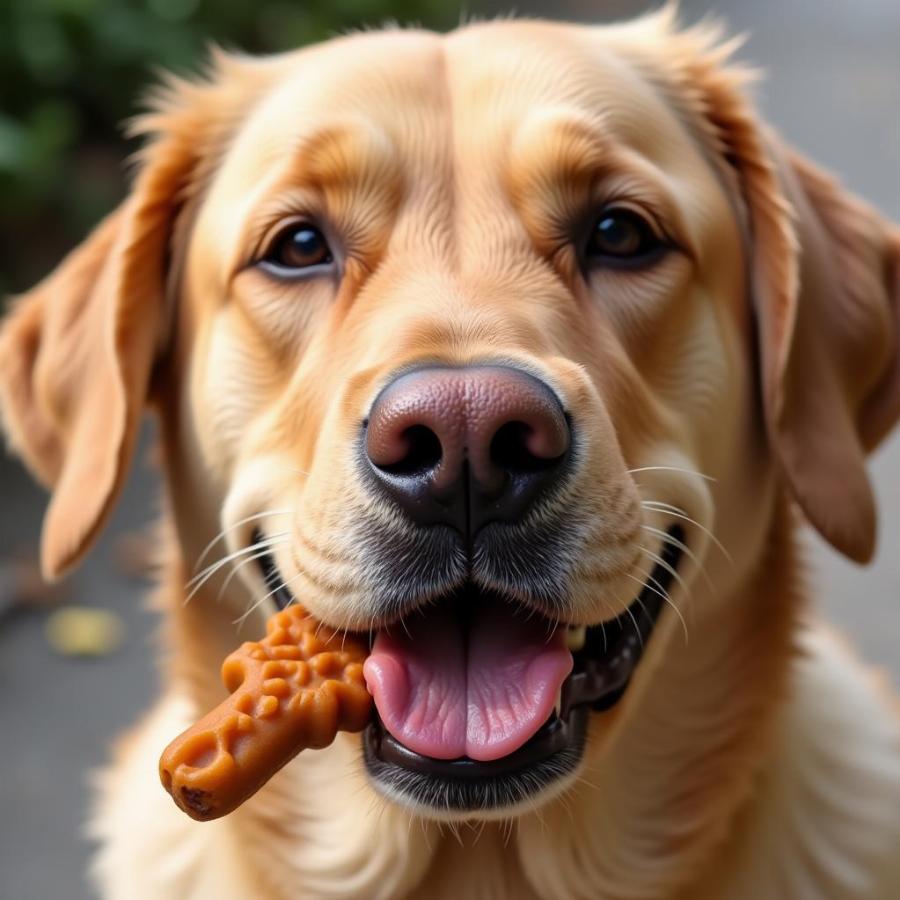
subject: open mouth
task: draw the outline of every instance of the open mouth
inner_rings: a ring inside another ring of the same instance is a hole
[[[537,794],[578,767],[584,749],[589,712],[609,710],[622,698],[652,634],[682,557],[683,529],[672,525],[660,553],[660,559],[636,599],[618,618],[585,629],[556,625],[539,614],[517,608],[499,596],[470,584],[377,633],[366,666],[366,677],[377,711],[363,735],[364,762],[376,786],[389,796],[422,809],[460,813],[508,808]],[[273,560],[265,558],[262,567],[267,579],[278,578]],[[293,601],[287,590],[274,594],[280,607]]]

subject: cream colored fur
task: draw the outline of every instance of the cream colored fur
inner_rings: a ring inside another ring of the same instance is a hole
[[[755,900],[766,897],[796,900],[887,900],[900,890],[900,830],[896,821],[900,794],[900,725],[880,685],[819,625],[809,624],[798,636],[803,652],[794,665],[788,689],[791,699],[780,711],[773,746],[747,789],[733,833],[723,837],[713,860],[688,879],[689,886],[674,894],[649,886],[667,877],[655,854],[627,846],[628,804],[605,811],[607,800],[576,789],[549,808],[509,825],[464,826],[454,832],[357,800],[362,788],[354,778],[351,787],[331,780],[332,772],[353,766],[352,752],[337,747],[329,761],[299,759],[278,779],[297,782],[305,801],[300,821],[291,807],[267,810],[266,821],[251,821],[241,812],[200,829],[176,810],[152,776],[161,746],[192,721],[189,705],[171,697],[160,702],[115,766],[103,776],[101,802],[90,834],[104,843],[94,869],[106,896],[131,900],[306,897],[339,898],[512,898],[552,900],[574,898],[675,897],[691,900]],[[654,798],[643,793],[630,801],[653,805]],[[674,764],[658,774],[660,778],[673,777]],[[573,860],[573,844],[586,855]],[[523,860],[532,860],[533,881]],[[278,873],[266,879],[269,866]]]
[[[43,534],[44,571],[56,577],[78,562],[102,526],[124,479],[145,403],[158,417],[168,496],[158,607],[163,617],[162,693],[156,706],[120,744],[101,779],[90,831],[101,842],[94,873],[107,900],[288,900],[292,898],[563,900],[885,900],[900,895],[900,723],[896,701],[820,623],[797,547],[802,515],[839,550],[862,562],[875,550],[875,509],[864,460],[900,416],[900,233],[787,147],[760,122],[747,95],[748,76],[710,29],[678,31],[669,12],[608,29],[510,21],[469,26],[444,38],[412,30],[363,34],[261,61],[218,54],[204,82],[170,82],[136,130],[149,138],[130,197],[50,278],[20,300],[0,334],[0,398],[11,442],[54,495]],[[222,696],[217,667],[239,638],[258,633],[273,607],[249,549],[258,525],[292,590],[314,615],[336,627],[378,627],[379,566],[364,538],[373,532],[411,541],[411,525],[360,483],[352,442],[375,394],[404,364],[436,360],[455,364],[500,359],[538,374],[557,389],[579,430],[578,474],[554,502],[581,523],[566,563],[568,622],[592,624],[621,613],[648,576],[662,529],[678,518],[691,551],[627,693],[614,710],[592,716],[583,765],[524,806],[468,819],[408,808],[372,789],[355,735],[297,758],[233,815],[201,825],[181,814],[157,782],[157,759],[167,742]],[[582,271],[570,228],[611,199],[640,209],[678,245],[646,271]],[[273,233],[298,214],[321,219],[340,240],[340,276],[277,283],[254,263]],[[197,562],[211,563],[236,554],[187,588]]]

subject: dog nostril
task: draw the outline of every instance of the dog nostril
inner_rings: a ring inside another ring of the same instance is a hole
[[[567,471],[571,437],[569,419],[559,399],[547,385],[525,372],[502,366],[447,367],[421,368],[402,374],[383,388],[373,402],[364,431],[361,450],[376,481],[417,525],[446,524],[470,536],[492,521],[519,519],[546,489]]]
[[[427,473],[436,468],[442,457],[442,448],[438,436],[429,427],[422,425],[415,425],[406,429],[402,434],[401,439],[406,445],[407,449],[405,455],[395,463],[377,466],[388,474],[403,476],[413,476]]]
[[[492,463],[505,471],[513,473],[530,473],[543,471],[551,468],[558,463],[558,457],[547,458],[534,454],[529,446],[529,440],[534,432],[533,427],[521,421],[511,421],[501,426],[493,437],[490,447],[490,458]]]

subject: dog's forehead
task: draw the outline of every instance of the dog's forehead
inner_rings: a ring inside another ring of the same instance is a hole
[[[228,258],[237,258],[246,223],[292,212],[324,207],[339,229],[392,231],[407,250],[427,229],[453,221],[454,231],[482,253],[486,233],[497,245],[526,239],[508,204],[525,196],[540,219],[550,220],[554,195],[565,196],[568,186],[604,170],[651,180],[697,231],[690,242],[699,244],[728,215],[709,162],[679,112],[677,101],[654,79],[648,50],[661,48],[659,36],[626,35],[613,29],[533,22],[473,25],[444,36],[422,31],[397,30],[348,36],[263,62],[268,69],[267,88],[246,115],[218,169],[201,214],[201,239],[208,249],[229,247]],[[206,258],[225,258],[218,250]]]
[[[679,122],[663,96],[628,58],[628,48],[615,39],[616,30],[534,22],[498,22],[465,27],[444,37],[429,32],[399,30],[354,35],[336,39],[285,57],[275,67],[270,89],[247,118],[233,149],[235,157],[245,157],[249,167],[259,167],[261,160],[282,158],[310,136],[340,121],[371,125],[388,137],[399,154],[414,155],[428,149],[444,153],[452,146],[458,152],[476,146],[480,154],[493,151],[503,156],[521,123],[546,110],[563,110],[595,120],[612,139],[651,153],[670,144]]]

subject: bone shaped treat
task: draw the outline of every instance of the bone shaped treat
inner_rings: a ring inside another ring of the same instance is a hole
[[[363,663],[369,651],[359,639],[324,627],[298,606],[291,606],[268,619],[266,636],[260,642],[247,642],[227,657],[220,672],[230,697],[177,738],[164,751],[159,764],[160,779],[179,807],[190,816],[204,822],[227,814],[244,802],[302,749],[327,747],[340,731],[359,732],[369,722],[372,702],[363,677]]]

